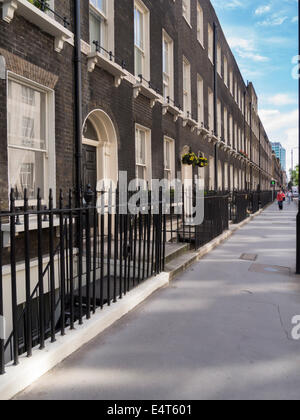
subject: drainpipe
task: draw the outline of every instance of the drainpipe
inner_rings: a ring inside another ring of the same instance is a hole
[[[81,206],[82,175],[82,79],[81,56],[81,0],[74,0],[74,4],[75,40],[74,59],[75,81],[75,142],[76,156],[75,154],[76,162],[76,200],[77,208]]]
[[[218,38],[217,29],[217,25],[214,21],[214,76],[214,132],[217,138],[221,133],[218,133],[218,122],[217,101],[218,92],[217,89],[217,56],[217,42]],[[219,155],[218,146],[216,143],[215,148],[215,189],[217,192],[219,183],[218,180],[218,163]]]

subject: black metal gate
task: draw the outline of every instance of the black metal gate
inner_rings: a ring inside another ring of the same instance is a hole
[[[65,201],[61,191],[58,201],[59,205],[54,207],[54,199],[50,190],[47,208],[42,205],[42,198],[38,192],[36,207],[29,207],[26,190],[22,209],[15,209],[15,192],[11,191],[10,212],[0,213],[0,316],[5,316],[3,304],[4,299],[10,301],[12,309],[11,333],[6,341],[0,336],[0,374],[4,373],[5,362],[12,360],[17,364],[21,354],[25,353],[30,357],[34,346],[39,345],[42,350],[48,337],[54,342],[57,334],[64,335],[67,328],[73,329],[76,322],[82,324],[85,319],[89,319],[96,311],[116,302],[146,279],[161,272],[164,268],[165,250],[165,217],[162,213],[162,202],[156,203],[158,214],[152,214],[151,193],[148,203],[136,208],[134,215],[123,210],[128,208],[128,203],[120,207],[118,190],[108,189],[105,200],[103,195],[86,194],[86,205],[79,208],[75,208],[71,191]],[[3,283],[3,264],[10,268],[10,284],[8,290]],[[17,273],[17,265],[21,261],[25,267],[25,274],[21,285]],[[10,248],[4,247],[3,238],[5,229],[9,232]],[[24,288],[26,297],[20,306],[19,299],[20,288]],[[33,277],[32,264],[37,264],[37,281]]]

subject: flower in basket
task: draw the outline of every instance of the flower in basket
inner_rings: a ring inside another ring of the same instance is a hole
[[[182,162],[183,164],[197,166],[198,162],[198,158],[195,153],[191,152],[186,154],[182,157]]]
[[[198,163],[197,166],[203,168],[203,167],[207,167],[208,165],[208,161],[207,159],[203,157],[199,157],[198,159]]]
[[[44,1],[44,3],[39,0],[27,0],[36,7],[43,11],[45,11],[49,9],[49,3],[48,1]]]

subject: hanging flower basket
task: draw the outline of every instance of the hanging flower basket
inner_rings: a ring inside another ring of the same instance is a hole
[[[208,159],[207,159],[203,157],[199,157],[198,160],[198,164],[197,166],[201,168],[207,167],[208,165]]]
[[[182,158],[182,164],[191,166],[196,167],[204,167],[208,166],[208,161],[207,159],[202,157],[198,157],[194,152],[192,152],[185,154]]]
[[[182,158],[182,163],[186,165],[193,166],[197,166],[198,162],[198,158],[196,154],[192,152],[185,154]]]

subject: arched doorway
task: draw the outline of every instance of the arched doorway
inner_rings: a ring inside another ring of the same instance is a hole
[[[83,185],[85,189],[87,184],[91,184],[92,188],[95,190],[99,181],[104,180],[111,180],[116,187],[118,180],[118,144],[116,132],[112,121],[108,115],[102,110],[93,110],[87,117],[84,123],[83,128]]]

